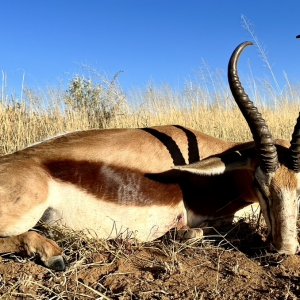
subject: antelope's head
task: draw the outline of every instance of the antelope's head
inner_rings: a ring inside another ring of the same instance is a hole
[[[250,42],[245,42],[238,46],[233,53],[229,62],[228,71],[228,77],[229,83],[233,96],[249,126],[253,136],[258,164],[256,166],[254,183],[256,188],[261,208],[269,230],[269,235],[272,245],[279,253],[290,254],[294,254],[299,250],[299,246],[297,238],[297,222],[299,205],[300,187],[300,116],[297,120],[289,149],[275,144],[271,134],[265,121],[251,101],[241,85],[237,71],[237,63],[241,53],[248,46],[253,44]]]
[[[228,67],[228,80],[233,96],[251,131],[254,142],[251,146],[251,150],[246,153],[242,151],[246,144],[242,143],[235,148],[219,155],[215,155],[192,164],[175,168],[198,174],[212,176],[235,170],[248,170],[253,174],[254,180],[254,186],[262,211],[264,217],[268,226],[269,236],[272,247],[280,253],[287,254],[294,254],[299,251],[299,246],[297,236],[297,224],[299,204],[300,188],[300,115],[297,120],[289,148],[274,141],[265,121],[245,92],[240,82],[237,70],[237,66],[239,58],[244,49],[253,43],[246,42],[239,45],[232,54]]]

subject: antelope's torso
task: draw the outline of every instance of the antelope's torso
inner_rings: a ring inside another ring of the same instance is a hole
[[[2,212],[12,216],[8,219],[11,224],[2,224],[1,228],[10,234],[18,234],[18,229],[14,228],[14,220],[23,219],[21,227],[31,228],[41,218],[47,222],[58,222],[76,230],[87,230],[90,234],[102,238],[113,238],[117,236],[134,237],[140,240],[152,240],[166,233],[170,228],[188,226],[196,227],[211,219],[232,215],[236,211],[256,199],[251,188],[252,176],[245,171],[227,173],[213,178],[172,170],[172,166],[187,164],[234,147],[234,145],[189,129],[178,126],[163,126],[143,129],[94,130],[82,132],[77,132],[55,138],[1,158],[0,172],[16,174],[12,183],[7,183],[5,188],[13,190],[20,186],[26,186],[26,191],[11,193],[7,209],[0,208]],[[9,210],[9,204],[14,205],[15,201],[19,203],[22,211]],[[22,162],[15,165],[15,161]],[[20,232],[25,230],[20,228]]]

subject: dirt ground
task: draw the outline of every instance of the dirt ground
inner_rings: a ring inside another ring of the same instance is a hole
[[[288,299],[300,299],[300,256],[283,256],[268,252],[264,240],[265,233],[263,228],[244,222],[239,223],[222,233],[211,230],[204,240],[198,240],[183,242],[174,239],[174,233],[170,233],[158,241],[141,245],[126,241],[117,240],[111,241],[96,241],[83,238],[77,233],[60,233],[59,237],[54,229],[55,240],[65,249],[65,255],[68,262],[68,269],[63,272],[54,272],[38,264],[38,258],[25,259],[14,255],[5,255],[0,258],[0,299]]]

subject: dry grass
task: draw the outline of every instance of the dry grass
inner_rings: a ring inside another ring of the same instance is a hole
[[[119,86],[114,81],[109,83],[103,82],[86,86],[79,86],[80,93],[76,92],[77,98],[70,97],[70,91],[50,90],[40,94],[31,90],[26,90],[21,101],[4,96],[0,104],[0,135],[1,143],[0,154],[9,153],[33,143],[55,135],[76,130],[82,130],[94,128],[108,128],[145,127],[166,124],[178,124],[197,129],[208,134],[227,140],[241,141],[250,140],[251,136],[248,127],[230,94],[228,89],[221,88],[224,84],[219,83],[221,93],[217,94],[203,87],[189,84],[184,91],[178,92],[166,86],[158,88],[149,87],[146,91],[135,91],[125,95]],[[258,93],[257,86],[250,94],[254,95],[255,102],[266,119],[275,138],[289,139],[300,109],[300,94],[297,87],[290,86],[279,95],[275,93],[271,86],[265,83],[263,91]],[[95,94],[93,100],[89,100],[91,93]],[[105,114],[101,113],[104,108]],[[86,97],[84,101],[80,99]]]
[[[108,241],[89,239],[85,237],[83,233],[74,232],[65,228],[40,228],[59,243],[65,250],[65,256],[69,263],[68,269],[64,272],[55,272],[37,265],[33,262],[16,257],[4,256],[0,265],[0,299],[236,299],[234,297],[241,299],[294,299],[295,294],[299,296],[298,284],[293,283],[294,277],[299,275],[298,267],[299,259],[294,266],[288,259],[283,263],[284,259],[276,254],[266,254],[261,239],[265,229],[264,225],[256,227],[257,219],[250,219],[247,223],[239,222],[233,227],[222,232],[218,232],[212,228],[205,229],[208,233],[204,240],[194,240],[187,242],[182,242],[175,239],[175,233],[171,232],[159,240],[149,243],[140,244],[127,240],[116,240]]]

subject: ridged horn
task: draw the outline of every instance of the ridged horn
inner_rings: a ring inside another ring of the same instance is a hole
[[[299,171],[300,173],[300,113],[299,115],[296,122],[292,136],[291,145],[289,149],[290,153],[290,162],[289,169],[290,169],[298,173]]]
[[[276,148],[271,134],[265,121],[262,117],[258,110],[245,92],[243,88],[239,79],[237,68],[238,61],[241,54],[245,49],[247,47],[254,44],[251,42],[244,42],[237,47],[232,54],[228,66],[228,79],[230,87],[232,94],[250,129],[255,143],[255,146],[259,160],[261,169],[266,173],[270,173],[275,171],[278,166],[278,157]]]
[[[290,163],[289,168],[295,172],[300,172],[300,113],[299,115],[296,122],[292,136],[291,145],[289,149],[290,153]],[[296,38],[299,39],[300,37],[300,35],[297,35]]]

